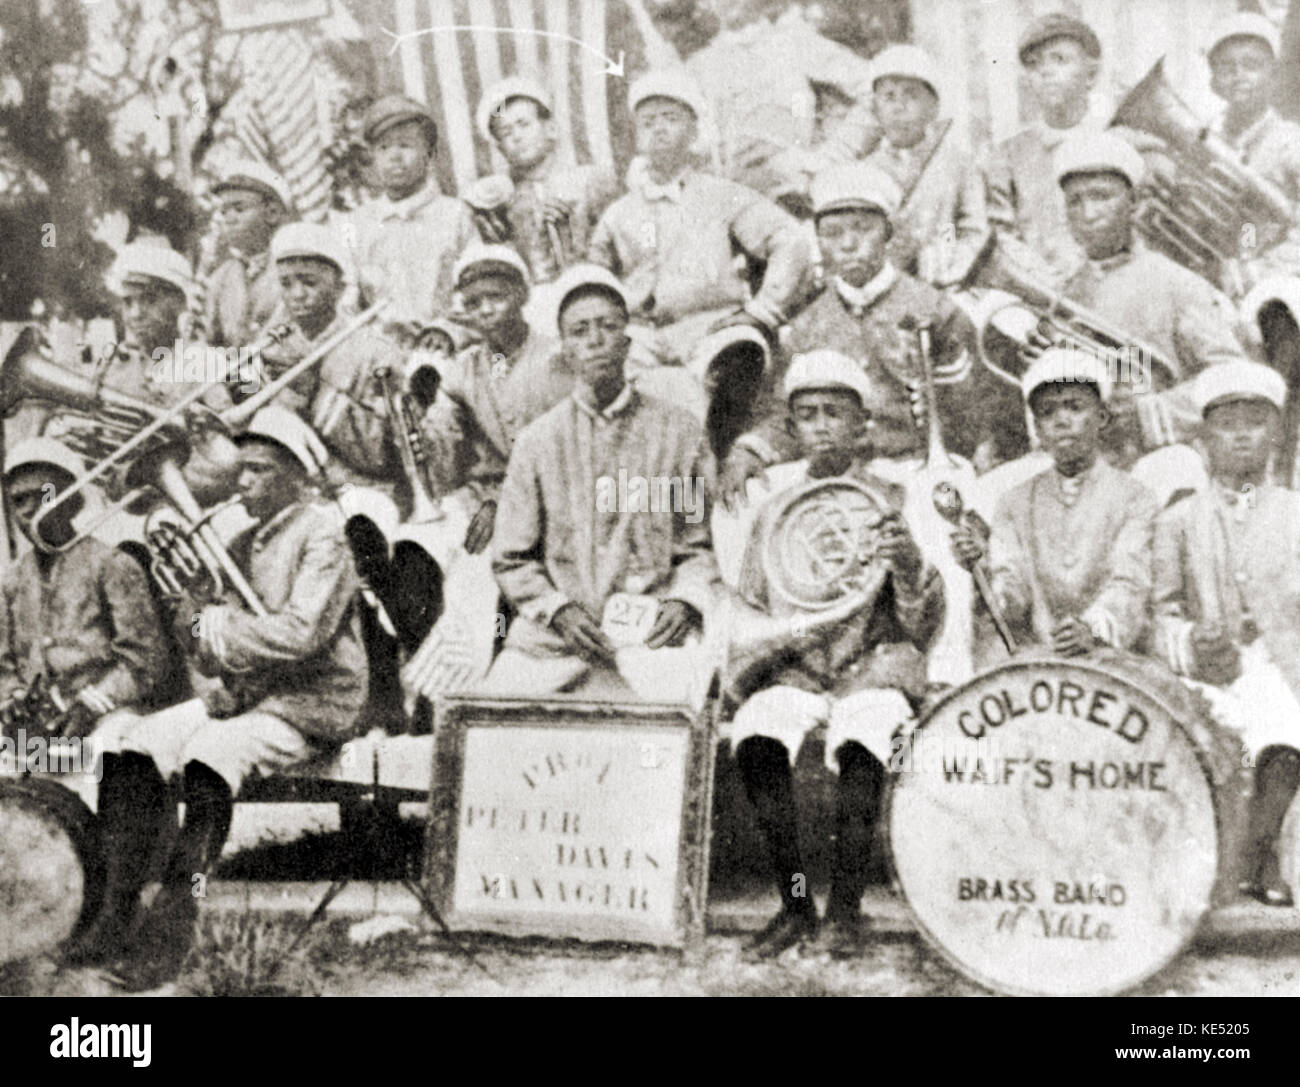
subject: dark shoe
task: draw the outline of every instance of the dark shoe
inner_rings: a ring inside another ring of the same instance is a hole
[[[813,937],[817,931],[817,918],[814,910],[787,911],[783,909],[761,932],[746,945],[742,956],[746,962],[757,962],[773,959],[803,940]]]
[[[1294,907],[1294,898],[1291,890],[1281,876],[1279,864],[1275,848],[1268,848],[1261,858],[1255,881],[1246,893],[1267,905],[1277,907]]]
[[[814,940],[810,942],[807,949],[810,955],[826,954],[835,959],[854,958],[862,953],[864,928],[861,917],[841,918],[828,917],[822,923]]]
[[[163,887],[140,921],[136,940],[128,958],[118,961],[114,970],[126,991],[139,992],[157,988],[177,977],[195,941],[198,907],[189,885],[174,885]]]

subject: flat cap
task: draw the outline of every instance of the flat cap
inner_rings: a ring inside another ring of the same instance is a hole
[[[1056,150],[1053,160],[1053,172],[1059,186],[1069,174],[1083,173],[1114,172],[1125,177],[1134,188],[1138,187],[1146,174],[1141,154],[1127,141],[1114,133],[1102,131],[1082,133],[1067,138]]]
[[[1021,382],[1024,399],[1028,402],[1035,390],[1044,385],[1058,383],[1081,383],[1096,386],[1103,404],[1109,400],[1113,385],[1106,363],[1091,353],[1073,348],[1051,348],[1046,350],[1032,363],[1024,374]]]
[[[272,239],[270,249],[272,260],[277,261],[294,258],[311,258],[325,260],[335,265],[341,272],[346,273],[350,263],[347,250],[338,239],[334,229],[324,224],[301,222],[295,222],[279,227]]]
[[[635,81],[630,88],[628,101],[630,110],[634,113],[641,104],[650,98],[665,98],[679,102],[691,110],[698,121],[703,119],[705,112],[703,97],[697,85],[684,70],[660,69],[645,74]]]
[[[185,293],[188,297],[196,286],[190,264],[186,257],[174,250],[163,239],[135,241],[123,247],[119,252],[109,274],[109,280],[113,290],[118,294],[127,283],[149,280],[161,281]]]
[[[513,76],[494,83],[483,95],[476,110],[477,127],[485,140],[492,143],[493,137],[490,128],[492,118],[507,102],[519,98],[529,99],[539,104],[548,114],[554,111],[552,96],[541,83],[533,79],[520,76]]]
[[[19,468],[37,464],[48,464],[56,466],[75,478],[87,471],[83,460],[63,443],[49,436],[27,438],[16,443],[9,449],[4,462],[4,476],[8,476]]]
[[[572,265],[553,282],[547,296],[554,299],[553,319],[556,328],[565,309],[579,294],[594,290],[601,290],[612,293],[622,301],[625,310],[631,309],[627,294],[621,282],[612,272],[600,265],[583,263]]]
[[[888,77],[901,77],[917,79],[927,84],[936,96],[940,96],[940,83],[937,67],[928,53],[914,45],[899,44],[886,47],[871,60],[871,84],[873,88],[880,79]]]
[[[798,392],[809,390],[846,389],[856,394],[863,405],[867,403],[871,393],[870,382],[864,368],[848,356],[834,350],[817,350],[794,356],[783,383],[783,398],[788,401]]]
[[[902,195],[897,183],[879,167],[861,163],[830,166],[816,174],[809,187],[814,217],[833,211],[857,208],[880,211],[889,219],[896,213],[901,203]]]
[[[1091,27],[1083,21],[1059,12],[1044,15],[1034,20],[1022,35],[1018,44],[1018,55],[1023,64],[1027,52],[1046,42],[1059,37],[1069,37],[1079,42],[1088,56],[1098,60],[1101,55],[1100,41]]]
[[[1202,415],[1215,405],[1242,400],[1264,400],[1276,407],[1279,411],[1283,410],[1287,390],[1284,378],[1270,366],[1244,359],[1237,361],[1215,364],[1200,372],[1193,386],[1193,398],[1198,410]]]
[[[436,144],[438,135],[436,122],[427,107],[411,98],[401,95],[391,95],[376,100],[367,111],[364,123],[364,137],[367,142],[374,143],[386,132],[396,125],[410,121],[420,121],[424,127],[430,143]]]
[[[1237,12],[1215,24],[1209,36],[1205,50],[1207,58],[1211,57],[1218,46],[1234,38],[1257,38],[1268,45],[1275,58],[1279,55],[1280,37],[1276,26],[1265,16],[1256,12]]]
[[[526,286],[529,280],[528,266],[514,249],[506,245],[471,243],[457,260],[453,270],[453,281],[457,289],[463,289],[477,279],[490,275],[510,275],[518,279]]]
[[[270,404],[255,413],[244,431],[232,439],[237,446],[254,440],[272,442],[290,453],[311,477],[320,475],[329,459],[328,451],[315,431],[296,413],[278,405]]]
[[[256,192],[277,200],[285,209],[289,208],[292,202],[289,190],[282,176],[263,164],[255,162],[242,162],[234,165],[227,170],[219,182],[212,187],[212,193],[218,193],[231,190],[244,190]]]

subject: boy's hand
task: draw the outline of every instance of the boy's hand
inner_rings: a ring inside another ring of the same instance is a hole
[[[1199,624],[1192,630],[1191,641],[1195,679],[1218,686],[1229,685],[1241,676],[1240,650],[1227,633],[1226,628],[1218,624]]]
[[[750,479],[763,480],[766,467],[762,459],[749,449],[742,447],[733,447],[726,457],[719,480],[720,497],[724,508],[729,514],[735,514],[739,508],[747,502],[747,486]]]
[[[881,538],[876,550],[877,556],[887,564],[906,585],[914,586],[921,570],[923,560],[920,550],[906,527],[897,515],[890,515],[880,526]]]
[[[1053,651],[1064,656],[1075,656],[1082,655],[1095,648],[1098,643],[1096,638],[1088,624],[1078,617],[1069,617],[1057,625],[1051,633],[1051,642]]]
[[[655,649],[665,646],[681,646],[689,634],[697,625],[700,618],[699,614],[692,606],[681,600],[667,600],[660,603],[654,625],[644,641],[647,648]]]
[[[568,603],[558,610],[552,620],[552,626],[570,648],[584,658],[610,662],[614,661],[615,649],[595,619],[580,604]]]
[[[987,552],[988,538],[987,528],[982,519],[971,517],[964,517],[961,525],[950,534],[951,547],[957,561],[964,569],[971,570],[983,559]]]

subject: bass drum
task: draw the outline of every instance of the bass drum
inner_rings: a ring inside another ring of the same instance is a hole
[[[1081,660],[1016,658],[950,691],[925,715],[898,758],[889,809],[888,838],[896,881],[926,940],[963,973],[994,991],[1020,995],[1105,995],[1138,986],[1172,962],[1189,944],[1208,909],[1234,895],[1249,785],[1239,742],[1209,717],[1208,706],[1155,663],[1108,652]]]
[[[0,777],[0,930],[0,964],[52,953],[77,933],[98,912],[104,889],[104,867],[96,817],[77,795],[50,776]]]

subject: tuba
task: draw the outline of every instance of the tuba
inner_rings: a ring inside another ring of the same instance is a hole
[[[1020,352],[1034,330],[1045,331],[1058,344],[1086,352],[1107,362],[1118,381],[1159,389],[1175,384],[1181,369],[1149,343],[1132,336],[1054,289],[1040,259],[1023,243],[993,232],[980,250],[961,285],[963,289],[984,288],[987,292],[979,303],[977,318],[979,347],[986,367],[1019,390],[1023,364]]]
[[[1224,280],[1224,273],[1242,254],[1242,240],[1248,228],[1280,236],[1289,226],[1293,213],[1292,204],[1280,189],[1237,161],[1237,155],[1225,141],[1211,133],[1173,89],[1165,75],[1162,57],[1120,104],[1110,124],[1124,126],[1159,139],[1178,167],[1174,180],[1152,178],[1152,189],[1139,208],[1135,224],[1149,242],[1172,258],[1217,285]],[[1229,291],[1239,297],[1244,290]]]

